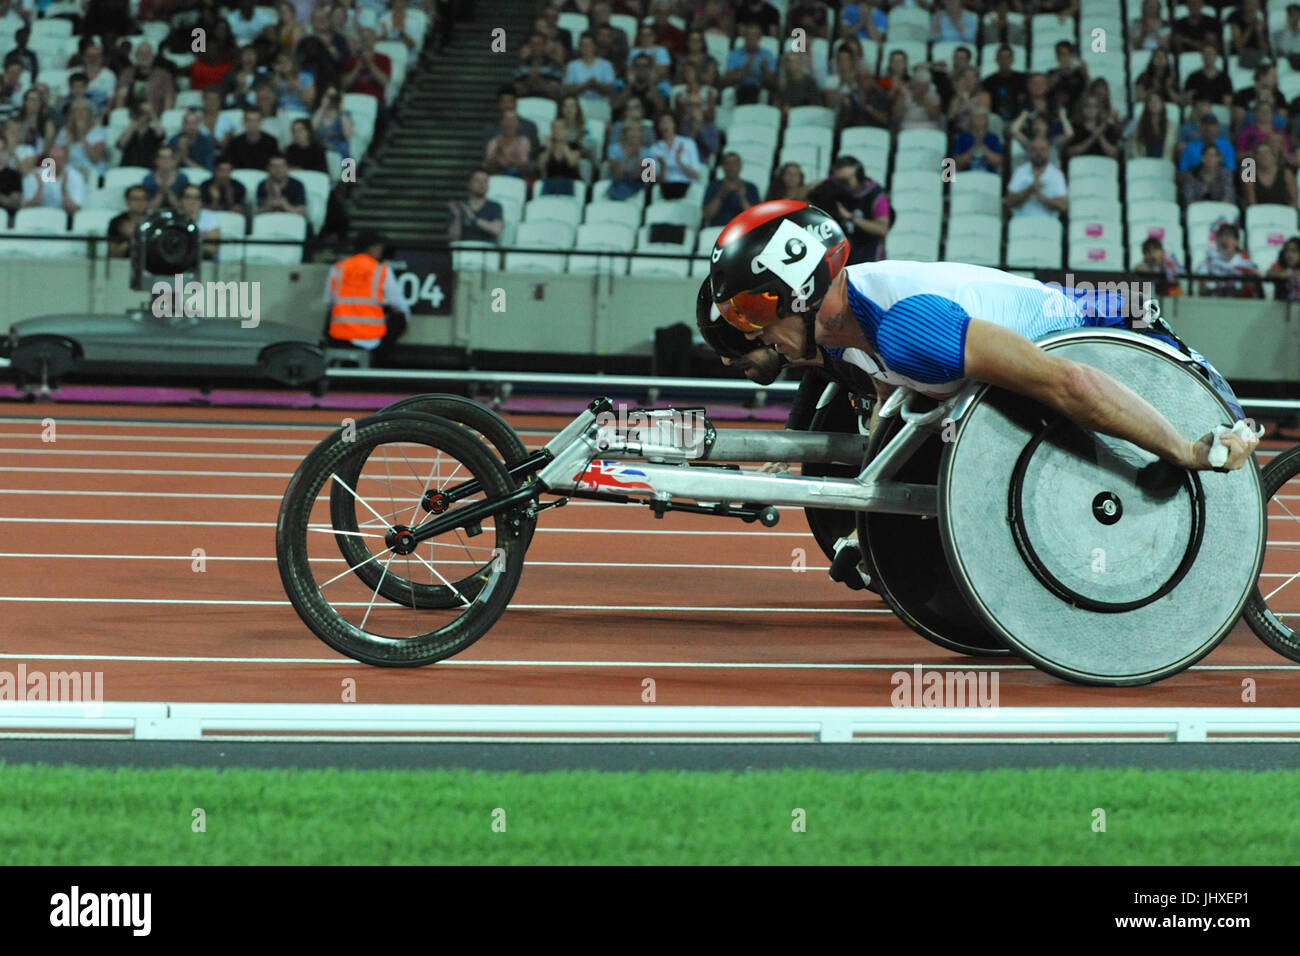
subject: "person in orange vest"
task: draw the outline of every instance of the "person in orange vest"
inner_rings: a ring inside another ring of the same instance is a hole
[[[392,269],[382,263],[384,240],[379,233],[368,229],[360,234],[354,246],[355,254],[336,263],[330,271],[325,296],[329,312],[328,336],[333,344],[349,345],[373,351],[381,348],[387,351],[405,330],[410,309]]]

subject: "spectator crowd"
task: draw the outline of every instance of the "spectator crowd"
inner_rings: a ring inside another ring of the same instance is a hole
[[[26,207],[62,210],[71,218],[84,210],[110,214],[111,255],[125,255],[121,235],[148,211],[166,208],[202,220],[200,231],[214,243],[221,235],[214,214],[239,213],[256,236],[259,215],[278,212],[303,218],[303,232],[345,230],[337,195],[326,199],[344,161],[369,142],[373,128],[358,135],[358,122],[348,104],[361,96],[367,125],[383,124],[393,71],[393,46],[415,53],[420,48],[435,3],[416,0],[283,0],[274,6],[257,6],[250,0],[225,5],[212,0],[92,0],[52,5],[45,0],[0,0],[0,48],[4,58],[0,83],[0,201],[11,219]],[[309,227],[309,191],[320,198]]]
[[[1286,254],[1295,225],[1300,109],[1300,3],[1141,0],[906,0],[872,3],[742,0],[542,0],[534,5],[531,34],[521,43],[512,81],[499,89],[497,121],[483,135],[483,172],[492,184],[507,176],[521,180],[523,201],[556,194],[591,203],[649,201],[649,210],[683,198],[697,208],[686,228],[707,235],[762,198],[817,200],[842,221],[855,247],[854,258],[937,257],[940,242],[909,242],[926,229],[912,211],[924,204],[917,189],[941,204],[948,172],[981,174],[996,182],[998,233],[981,237],[985,246],[1007,240],[997,264],[1038,268],[1045,263],[1017,260],[1020,251],[1055,236],[1057,267],[1095,238],[1087,254],[1102,269],[1160,271],[1166,290],[1181,290],[1179,275],[1272,272],[1291,277]],[[490,185],[479,198],[497,206],[491,240],[512,236],[511,209]],[[1257,284],[1204,282],[1197,291],[1248,295]],[[1208,202],[1225,204],[1207,225],[1187,207]],[[930,144],[935,166],[909,164],[916,144]],[[960,217],[942,211],[951,259]],[[1219,237],[1225,224],[1236,228],[1242,241],[1232,249]],[[1284,225],[1271,231],[1251,228],[1266,213]],[[1174,224],[1147,221],[1174,203]],[[1107,42],[1099,46],[1092,23],[1104,24]]]

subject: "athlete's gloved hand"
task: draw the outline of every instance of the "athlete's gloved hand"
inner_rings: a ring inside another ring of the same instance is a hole
[[[1242,467],[1253,452],[1263,432],[1263,427],[1256,429],[1253,422],[1240,420],[1232,426],[1219,425],[1193,445],[1197,468],[1231,471]]]

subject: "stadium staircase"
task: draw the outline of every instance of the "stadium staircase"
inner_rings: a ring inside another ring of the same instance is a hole
[[[396,103],[394,117],[362,166],[349,205],[352,230],[376,228],[393,240],[443,240],[449,221],[448,200],[463,198],[469,173],[483,158],[482,132],[495,118],[495,97],[498,86],[510,79],[529,32],[532,5],[514,0],[475,0],[475,22],[457,23],[451,44],[440,54],[433,36],[429,38]],[[491,54],[492,31],[498,27],[506,29],[506,52]]]

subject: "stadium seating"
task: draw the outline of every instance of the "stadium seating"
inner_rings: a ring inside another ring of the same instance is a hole
[[[248,218],[241,213],[228,211],[217,211],[216,215],[222,240],[217,249],[217,261],[222,262],[243,262],[247,245],[243,243],[233,243],[228,240],[246,237],[249,229]]]
[[[975,213],[995,216],[999,214],[1001,207],[1001,179],[996,173],[979,170],[972,170],[957,173],[950,188],[950,223],[954,222],[960,217]]]
[[[634,231],[640,226],[643,207],[635,202],[596,199],[587,204],[584,210],[584,222],[591,224],[601,223],[624,226]]]
[[[1000,215],[974,213],[960,217],[955,216],[950,219],[945,250],[945,259],[981,265],[998,266],[1002,260],[1000,255],[1002,223]]]
[[[118,213],[114,210],[83,208],[73,215],[70,232],[76,235],[106,237],[109,224]],[[85,255],[87,249],[83,248],[81,254]],[[103,249],[102,243],[99,248],[102,255]]]
[[[575,228],[581,220],[581,206],[570,197],[554,196],[540,196],[525,203],[523,223],[555,222]]]
[[[1062,267],[1062,225],[1056,218],[1028,216],[1015,216],[1008,221],[1006,259],[1007,265],[1019,268],[1045,268],[1058,269]]]
[[[1297,209],[1284,205],[1258,204],[1246,207],[1245,216],[1244,244],[1252,260],[1265,269],[1276,260],[1286,241],[1297,234]]]
[[[282,239],[294,240],[301,244],[307,237],[307,221],[303,216],[282,212],[260,213],[253,217],[250,238],[263,240]],[[278,245],[249,245],[244,253],[244,261],[250,263],[268,263],[291,264],[302,262],[303,248],[299,245],[286,243]]]
[[[561,253],[571,248],[573,244],[573,232],[566,234],[554,228],[553,222],[520,224],[511,245],[529,250],[525,252],[508,252],[505,257],[505,269],[511,272],[559,273],[563,271],[567,257],[562,254],[553,254],[544,250],[554,250]]]
[[[1071,200],[1097,199],[1118,202],[1120,197],[1119,178],[1119,165],[1117,161],[1103,156],[1078,156],[1070,161],[1068,172],[1069,193]]]
[[[896,227],[889,232],[886,241],[886,251],[890,259],[896,259],[922,261],[937,261],[939,257],[940,240],[938,230],[913,230],[905,227],[901,229]]]
[[[901,131],[897,137],[897,145],[894,163],[895,170],[933,170],[937,178],[942,160],[947,153],[948,143],[946,134],[939,130],[915,129]]]
[[[1068,267],[1073,270],[1099,270],[1122,271],[1125,267],[1121,239],[1084,239],[1076,242],[1072,237],[1070,244],[1070,250],[1068,258]]]
[[[67,233],[68,216],[62,209],[36,208],[20,208],[15,215],[13,227],[6,231],[17,234],[51,236],[58,236]],[[71,241],[60,242],[47,240],[37,241],[18,239],[0,238],[0,256],[34,256],[44,258],[62,258],[79,255],[78,243]],[[0,232],[0,237],[4,237],[4,232]]]
[[[951,149],[952,129],[891,131],[863,126],[836,129],[837,112],[817,103],[782,109],[777,91],[763,92],[758,103],[736,104],[736,89],[719,87],[716,120],[726,149],[741,155],[743,177],[765,193],[773,171],[786,163],[798,163],[808,184],[826,177],[836,156],[853,156],[887,189],[898,219],[885,241],[889,256],[921,259],[946,258],[1038,268],[1121,268],[1133,262],[1147,236],[1160,236],[1169,252],[1195,267],[1210,245],[1210,226],[1221,218],[1243,220],[1243,240],[1252,254],[1270,259],[1281,242],[1300,231],[1295,209],[1208,203],[1179,206],[1175,165],[1164,159],[1076,156],[1068,165],[1069,211],[1061,220],[1008,217],[1002,204],[1005,177],[1024,157],[1019,144],[1010,144],[1003,173],[959,172],[945,192],[940,165]],[[517,243],[528,251],[495,258],[471,243],[457,244],[457,267],[526,267],[531,270],[676,275],[701,275],[716,227],[701,228],[700,209],[707,184],[721,172],[716,154],[682,200],[664,200],[656,183],[625,201],[608,200],[608,169],[601,159],[613,114],[609,99],[583,99],[587,136],[598,154],[581,164],[582,182],[575,196],[541,195],[539,185],[511,176],[491,176],[488,197],[501,205],[506,224],[501,244]],[[1092,77],[1104,78],[1124,122],[1136,81],[1151,59],[1151,51],[1126,49],[1124,34],[1139,5],[1135,0],[1080,0],[1078,15],[1062,20],[1056,13],[1008,14],[1013,64],[1020,71],[1054,68],[1056,41],[1075,41]],[[930,15],[912,5],[893,5],[884,39],[861,42],[864,63],[883,72],[893,51],[903,51],[913,66],[924,61],[951,61],[961,42],[929,42]],[[101,233],[110,217],[124,207],[122,189],[148,174],[142,167],[122,168],[115,141],[129,123],[129,111],[115,107],[104,114],[110,165],[102,180],[88,182],[84,211],[73,226]],[[41,59],[40,79],[60,98],[72,72],[67,62],[78,46],[70,22],[49,12],[75,8],[75,0],[56,0],[32,23],[31,48]],[[390,104],[410,77],[429,26],[428,15],[412,8],[407,15],[415,45],[382,40],[378,48],[394,62],[387,95]],[[308,193],[308,225],[320,232],[343,156],[330,152],[327,172],[295,171]],[[361,158],[372,139],[381,104],[372,95],[347,93],[342,101],[355,126],[350,153]],[[203,96],[182,77],[174,106],[159,117],[167,137],[179,132],[187,109],[200,107]],[[549,97],[523,96],[517,110],[545,135],[559,105]],[[833,64],[838,39],[810,36],[810,63],[820,84]],[[986,28],[972,48],[981,77],[995,71],[999,36]],[[290,227],[264,215],[247,219],[236,213],[222,223],[254,235]],[[168,21],[139,18],[139,32],[125,42],[161,44],[173,26]],[[705,46],[720,66],[743,41],[733,34],[704,33]],[[788,54],[788,0],[769,0],[783,16],[779,33],[760,42],[779,58]],[[649,242],[648,228],[661,223],[680,225],[687,231],[682,245]],[[667,246],[696,259],[650,260],[629,266],[626,257]],[[1254,82],[1250,67],[1231,56],[1221,63],[1236,87]],[[1281,61],[1278,82],[1287,97],[1300,96],[1300,72]],[[574,40],[590,25],[587,15],[568,9],[559,22]],[[238,169],[252,208],[264,170]],[[1199,51],[1174,58],[1180,81],[1202,66]],[[1266,4],[1271,30],[1285,22],[1285,4],[1277,1]],[[616,14],[612,22],[635,44],[636,18]],[[22,216],[33,228],[50,229],[54,217]],[[840,4],[831,4],[827,20],[835,35]],[[1107,50],[1093,49],[1096,29],[1107,34]],[[1166,106],[1171,124],[1183,120],[1179,104]],[[268,251],[248,248],[247,261],[263,261]],[[0,26],[0,47],[12,41],[10,26]],[[1228,108],[1216,104],[1215,111],[1225,125],[1232,119]],[[242,109],[222,111],[241,128]],[[221,257],[245,258],[245,250],[234,246]],[[1166,19],[1181,16],[1182,6],[1167,5]],[[168,55],[175,63],[187,64],[188,54]],[[674,22],[690,33],[695,25],[678,18]]]
[[[899,212],[914,210],[930,213],[937,217],[941,214],[943,200],[942,187],[939,177],[932,171],[897,171],[892,180],[889,194],[891,205]]]
[[[631,226],[604,221],[584,223],[578,227],[573,249],[589,253],[633,252],[636,241],[636,229]],[[592,273],[622,275],[627,273],[630,256],[620,256],[584,254],[572,254],[568,257],[567,270],[571,273],[587,274]]]
[[[646,207],[644,221],[647,226],[658,224],[676,224],[685,226],[689,229],[693,229],[699,225],[701,210],[699,205],[686,199],[680,200],[660,200],[652,202]]]

